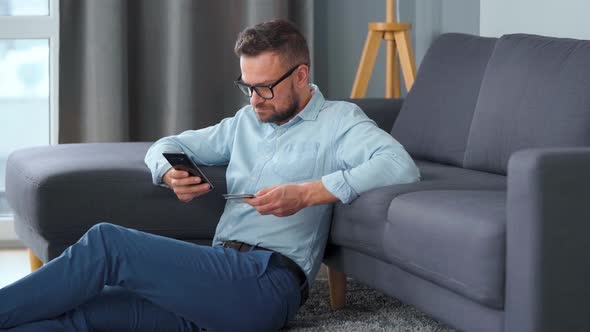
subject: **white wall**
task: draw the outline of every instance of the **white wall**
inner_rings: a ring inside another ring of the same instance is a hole
[[[480,0],[445,0],[440,2],[441,6],[441,33],[452,32],[468,33],[471,34],[479,35],[480,23]]]
[[[481,0],[480,7],[480,32],[482,36],[491,36],[496,37],[510,33],[527,33],[558,37],[564,37],[584,39],[590,39],[590,0]]]
[[[412,0],[415,7],[415,16],[413,20],[414,43],[415,55],[417,64],[420,64],[425,54],[432,43],[438,36],[444,33],[455,32],[479,35],[479,26],[480,22],[479,17],[479,0]]]

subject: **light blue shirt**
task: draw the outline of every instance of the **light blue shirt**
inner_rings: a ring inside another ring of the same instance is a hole
[[[251,106],[245,106],[236,113],[234,117],[224,119],[216,125],[198,130],[192,130],[158,140],[148,151],[145,160],[152,172],[154,184],[162,185],[162,177],[171,167],[161,153],[167,151],[184,151],[199,165],[227,165],[227,193],[255,193],[261,189],[280,184],[309,182],[321,180],[326,189],[344,203],[349,203],[365,192],[383,186],[419,181],[419,172],[412,159],[400,144],[389,134],[382,130],[355,104],[338,101],[326,101],[316,85],[311,85],[313,96],[304,109],[288,122],[282,125],[260,122]],[[213,245],[220,244],[224,241],[233,240],[261,246],[281,253],[295,261],[304,271],[310,281],[314,280],[321,263],[328,235],[332,213],[332,204],[319,205],[306,208],[289,217],[279,217],[272,215],[260,215],[254,208],[240,200],[228,200],[216,230]]]

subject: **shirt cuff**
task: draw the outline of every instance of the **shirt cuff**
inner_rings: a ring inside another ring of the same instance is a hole
[[[322,182],[327,190],[339,199],[343,204],[348,204],[354,200],[359,196],[355,191],[348,183],[344,177],[343,171],[339,171],[326,175],[321,178]]]
[[[162,181],[162,177],[172,168],[170,164],[164,159],[164,161],[158,161],[156,164],[156,168],[154,172],[152,172],[152,178],[153,184],[162,186],[167,187],[169,187]]]

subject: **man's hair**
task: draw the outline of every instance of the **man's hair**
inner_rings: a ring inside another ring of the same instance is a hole
[[[304,36],[300,32],[293,24],[285,20],[280,19],[276,19],[253,26],[242,31],[238,36],[234,49],[235,54],[239,57],[243,55],[248,56],[256,56],[264,52],[275,52],[281,56],[288,66],[292,66],[304,63],[311,66],[308,46]]]

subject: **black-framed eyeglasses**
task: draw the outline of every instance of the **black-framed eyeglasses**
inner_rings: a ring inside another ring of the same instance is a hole
[[[270,99],[274,98],[274,93],[273,88],[287,78],[300,66],[305,64],[304,62],[293,67],[280,78],[276,81],[268,85],[261,85],[263,84],[255,85],[249,85],[241,80],[241,75],[234,82],[239,89],[248,97],[252,97],[253,91],[255,91],[261,98],[266,99]]]

